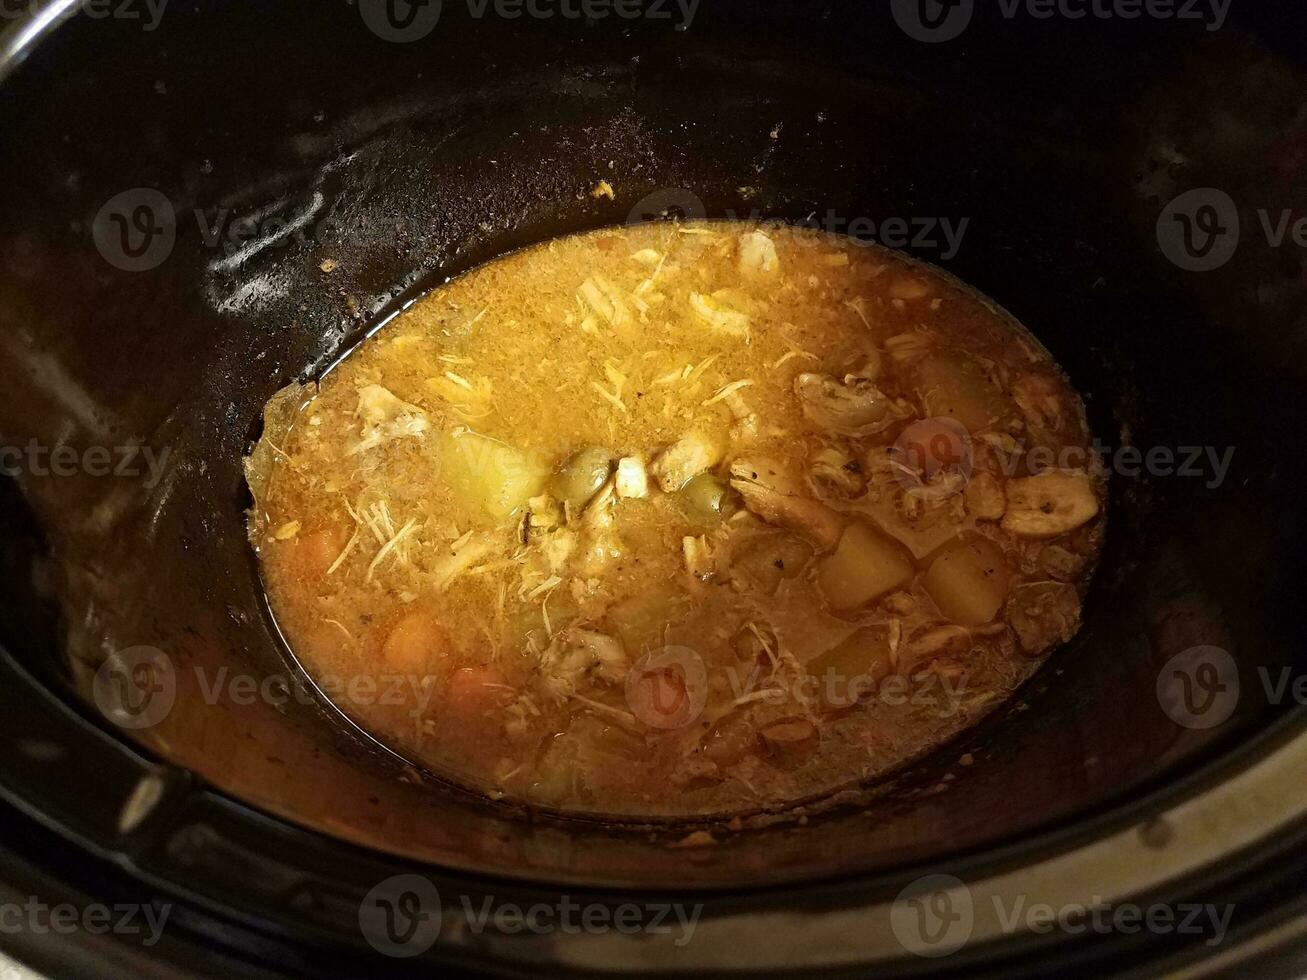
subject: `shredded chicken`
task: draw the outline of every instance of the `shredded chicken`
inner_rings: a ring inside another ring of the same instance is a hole
[[[552,574],[560,573],[577,548],[577,536],[574,532],[564,529],[560,529],[546,537],[541,544],[541,552],[548,564],[549,569]]]
[[[450,545],[448,551],[435,561],[431,569],[437,591],[443,591],[457,578],[494,553],[497,549],[496,535],[490,532],[469,532]]]
[[[361,419],[361,439],[347,449],[347,455],[355,455],[394,439],[408,437],[421,437],[428,431],[429,425],[426,414],[419,408],[398,398],[384,386],[373,384],[360,388],[356,413]]]
[[[698,317],[714,330],[737,338],[746,339],[750,336],[750,318],[747,314],[731,308],[719,294],[707,295],[699,293],[690,293],[690,307]]]
[[[581,285],[578,291],[578,297],[584,307],[603,318],[613,328],[622,328],[634,319],[629,307],[634,298],[625,293],[600,273],[595,273]]]

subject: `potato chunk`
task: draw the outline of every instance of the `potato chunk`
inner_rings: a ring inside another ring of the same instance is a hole
[[[819,700],[828,709],[850,708],[861,698],[873,693],[878,685],[894,670],[887,629],[883,627],[871,627],[858,630],[806,664],[806,672],[816,680]]]
[[[775,594],[782,581],[799,575],[813,558],[813,547],[798,536],[784,531],[760,537],[744,546],[734,555],[729,576],[737,591],[769,596]]]
[[[963,356],[936,355],[926,359],[918,369],[919,386],[927,412],[932,416],[953,419],[972,432],[983,429],[1000,419],[1010,411],[1007,401],[978,362]]]
[[[854,522],[846,528],[835,551],[818,565],[818,584],[833,609],[842,611],[856,609],[891,591],[905,586],[913,577],[915,570],[911,559],[899,543],[862,522]]]
[[[689,596],[670,585],[637,594],[615,605],[609,610],[608,617],[627,650],[636,651],[661,643],[665,628],[680,621],[691,606]]]
[[[547,471],[521,451],[497,440],[463,429],[455,429],[444,433],[441,443],[443,478],[457,501],[470,512],[482,514],[496,520],[503,520],[541,492],[548,477]]]
[[[934,561],[923,577],[922,584],[946,618],[962,626],[980,626],[992,621],[1006,601],[1011,584],[1012,574],[1001,550],[992,542],[982,537],[967,541],[959,541],[945,549]]]

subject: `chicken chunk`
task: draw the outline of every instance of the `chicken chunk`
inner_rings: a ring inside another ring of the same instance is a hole
[[[804,373],[795,378],[795,386],[805,417],[829,433],[853,437],[866,437],[880,432],[911,414],[908,406],[890,398],[865,378],[849,375],[841,382],[827,375]]]
[[[586,579],[602,574],[613,561],[621,557],[625,550],[625,546],[616,529],[616,516],[614,511],[615,495],[614,481],[610,481],[593,499],[582,514],[579,553],[577,557],[577,573]]]
[[[548,494],[543,494],[528,499],[528,531],[546,531],[560,526],[564,519],[564,511],[558,501]]]
[[[470,532],[449,546],[448,550],[435,561],[431,570],[434,575],[437,591],[443,591],[457,578],[491,555],[496,549],[498,543],[497,535],[491,532]]]
[[[683,537],[683,553],[687,572],[694,578],[703,581],[711,577],[715,571],[715,564],[711,549],[708,544],[706,536],[701,535],[696,537],[692,536]]]
[[[716,464],[721,458],[721,450],[711,439],[700,433],[692,432],[665,450],[653,461],[650,470],[662,490],[667,493],[677,492],[691,480]]]
[[[1050,376],[1038,374],[1030,374],[1019,379],[1012,385],[1012,395],[1023,415],[1031,426],[1055,431],[1061,427],[1063,406],[1059,386]]]
[[[760,435],[761,427],[759,416],[753,412],[742,394],[737,390],[727,394],[723,399],[735,420],[730,429],[731,442],[738,448],[757,441]]]
[[[751,231],[739,236],[738,266],[741,273],[745,275],[770,274],[775,273],[780,265],[775,245],[771,238],[760,231]]]
[[[781,464],[768,459],[737,460],[731,467],[731,486],[741,494],[747,508],[767,522],[796,530],[810,538],[823,549],[834,548],[843,533],[843,523],[838,513],[821,503],[803,495],[801,485]]]
[[[621,682],[629,665],[621,642],[606,634],[579,628],[572,628],[559,635],[541,655],[537,680],[546,693],[560,701],[574,695],[586,680],[590,678],[609,683]]]
[[[643,461],[638,457],[626,457],[619,460],[615,480],[615,492],[619,498],[646,498],[649,493],[647,472]]]

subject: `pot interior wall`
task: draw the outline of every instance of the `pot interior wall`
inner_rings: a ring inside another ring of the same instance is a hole
[[[4,445],[118,446],[134,439],[168,456],[160,478],[47,477],[26,470],[7,489],[3,642],[47,684],[75,699],[109,650],[154,645],[180,664],[178,709],[142,738],[151,750],[230,793],[310,828],[456,867],[548,879],[686,884],[686,854],[620,828],[520,818],[435,783],[397,780],[401,767],[321,707],[213,704],[185,680],[193,666],[272,675],[290,670],[269,624],[243,528],[242,458],[274,390],[319,372],[399,305],[436,281],[515,247],[670,206],[847,226],[852,219],[931,219],[932,239],[907,246],[1003,303],[1050,348],[1088,398],[1094,428],[1108,446],[1234,449],[1228,474],[1114,476],[1109,543],[1078,635],[1009,706],[854,810],[740,837],[689,862],[692,884],[774,881],[893,866],[1004,841],[1110,806],[1192,768],[1284,713],[1262,695],[1257,671],[1291,664],[1304,632],[1288,601],[1302,570],[1303,302],[1302,249],[1257,241],[1253,209],[1288,207],[1301,186],[1303,74],[1237,34],[1137,24],[1010,22],[980,12],[965,39],[932,47],[905,38],[885,11],[838,3],[705,3],[687,32],[666,21],[477,20],[449,3],[431,37],[410,45],[381,42],[346,3],[288,2],[254,10],[203,2],[177,6],[149,33],[136,23],[78,18],[61,27],[6,84],[1,110],[0,329]],[[1181,190],[1221,186],[1244,207],[1245,242],[1225,269],[1197,275],[1166,262],[1154,233],[1159,211]],[[1245,693],[1234,721],[1210,731],[1181,729],[1158,707],[1157,672],[1172,655],[1202,642],[1225,647],[1239,660]],[[115,194],[141,187],[160,190],[176,211],[176,248],[157,269],[127,273],[106,262],[91,240],[95,214]],[[957,254],[948,254],[939,221],[967,222]],[[250,238],[212,237],[243,217],[255,219]],[[613,203],[586,194],[603,177],[618,189]]]

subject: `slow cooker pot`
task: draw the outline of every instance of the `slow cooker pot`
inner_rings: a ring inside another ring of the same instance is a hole
[[[1296,681],[1304,631],[1296,601],[1304,565],[1304,234],[1298,222],[1307,156],[1302,9],[1290,4],[1151,8],[1022,5],[707,1],[608,7],[340,2],[106,4],[59,1],[9,9],[0,55],[0,441],[3,458],[3,863],[6,902],[145,903],[172,913],[157,944],[128,935],[0,929],[0,944],[53,975],[400,974],[442,964],[509,974],[806,972],[995,974],[1025,970],[1291,972],[1300,954],[1307,733]],[[511,249],[559,234],[675,215],[774,218],[872,238],[939,265],[1004,304],[1048,346],[1084,394],[1113,475],[1108,541],[1078,635],[1006,706],[959,740],[883,782],[809,808],[733,824],[622,824],[491,803],[423,773],[358,731],[304,680],[269,618],[245,532],[242,457],[259,433],[261,406],[282,385],[316,376],[430,285]],[[491,905],[597,908],[701,905],[692,940],[656,930],[475,928],[466,910]],[[1176,928],[1043,928],[1009,911],[1021,905],[1230,909],[1217,943]],[[114,699],[114,679],[163,659],[168,707],[144,719]],[[427,903],[421,943],[368,928],[376,890]],[[256,697],[214,696],[213,678],[249,678]],[[590,195],[597,178],[611,181],[615,200]],[[918,910],[937,912],[938,944]]]

